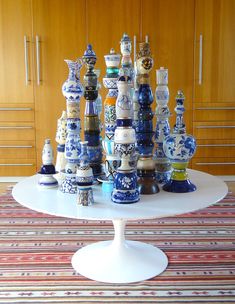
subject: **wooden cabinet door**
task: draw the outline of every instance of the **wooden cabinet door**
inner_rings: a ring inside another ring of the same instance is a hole
[[[164,67],[168,69],[169,89],[170,93],[169,106],[172,114],[171,121],[171,127],[175,122],[175,115],[174,108],[176,104],[175,99],[178,90],[182,89],[186,98],[185,103],[186,112],[185,113],[185,120],[188,134],[192,132],[192,87],[193,81],[192,77],[193,73],[193,60],[194,38],[194,0],[180,0],[176,1],[172,0],[146,0],[142,2],[143,17],[142,15],[142,40],[147,34],[149,39],[151,50],[154,57],[154,68],[151,73],[151,81],[153,92],[155,92],[156,84],[156,75],[155,70]],[[153,107],[154,111],[156,107],[156,102]]]
[[[195,60],[195,93],[195,102],[218,102],[235,103],[235,79],[234,75],[235,67],[235,41],[234,37],[235,29],[235,0],[196,0],[196,18],[195,22],[196,26],[195,37],[196,37]]]
[[[45,138],[50,138],[56,155],[56,144],[55,139],[57,120],[61,115],[62,110],[66,110],[66,101],[62,94],[61,89],[63,82],[68,78],[68,69],[64,59],[70,59],[75,60],[83,55],[85,47],[86,24],[85,21],[85,0],[33,0],[33,14],[34,36],[35,49],[39,52],[34,54],[37,61],[37,67],[35,70],[36,75],[35,98],[36,139],[37,155],[37,160],[38,168],[41,164],[41,155]],[[36,35],[38,38],[38,43],[36,40]]]
[[[1,22],[0,31],[0,103],[6,104],[33,103],[33,86],[32,43],[32,23],[31,0],[0,0],[0,18]]]

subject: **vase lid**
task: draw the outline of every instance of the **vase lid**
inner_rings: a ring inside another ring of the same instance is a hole
[[[131,40],[129,36],[125,33],[124,33],[121,39],[120,43],[125,42],[131,42]]]
[[[96,57],[96,55],[92,48],[92,46],[93,45],[89,44],[88,43],[87,48],[84,53],[83,57]]]

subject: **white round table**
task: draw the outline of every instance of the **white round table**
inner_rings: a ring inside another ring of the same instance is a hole
[[[36,175],[26,178],[14,186],[13,191],[13,195],[14,199],[24,206],[37,211],[57,216],[72,218],[91,220],[112,220],[115,232],[114,240],[99,242],[84,247],[76,252],[72,258],[72,265],[77,272],[91,279],[102,282],[113,283],[128,283],[140,281],[148,279],[160,274],[166,269],[168,262],[167,257],[163,251],[151,245],[141,242],[125,240],[125,226],[127,221],[158,218],[172,216],[202,209],[222,199],[227,193],[228,189],[225,183],[217,177],[198,171],[192,170],[188,170],[190,180],[197,186],[197,191],[183,194],[170,193],[162,190],[158,193],[153,195],[142,195],[138,203],[123,205],[113,203],[110,198],[110,194],[102,192],[100,185],[94,186],[94,197],[95,203],[91,206],[78,206],[76,202],[76,195],[72,194],[64,194],[58,188],[46,189],[41,189],[38,185],[38,181],[41,176]]]

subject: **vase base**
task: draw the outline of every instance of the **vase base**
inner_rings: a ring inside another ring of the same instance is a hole
[[[114,203],[123,204],[130,204],[135,203],[139,201],[139,192],[138,190],[134,191],[119,191],[115,189],[114,189],[112,193],[112,194],[111,198]]]
[[[159,192],[159,188],[156,180],[151,178],[139,178],[138,181],[138,189],[141,195],[142,194],[154,194]]]
[[[179,181],[171,179],[171,180],[164,185],[162,189],[165,191],[169,192],[178,193],[183,193],[192,192],[196,190],[196,186],[188,179],[187,180]]]

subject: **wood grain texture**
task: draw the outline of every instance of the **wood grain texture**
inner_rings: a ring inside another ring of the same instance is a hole
[[[195,82],[195,89],[194,93],[195,97],[195,102],[224,102],[235,103],[235,97],[234,93],[235,81],[234,75],[235,65],[235,56],[234,58],[235,42],[234,36],[235,30],[235,21],[234,17],[235,11],[235,0],[196,0],[196,11],[195,9],[196,18],[195,39],[196,37],[195,52],[195,72],[194,76]],[[202,85],[198,84],[199,51],[199,36],[201,33],[203,37],[202,60]]]
[[[32,31],[31,8],[31,0],[0,0],[0,68],[0,103],[34,103],[33,86],[33,71],[32,48]],[[28,45],[28,58],[30,83],[26,85],[25,63],[24,56],[24,35],[26,35],[29,41]]]
[[[174,111],[176,94],[179,89],[183,90],[186,98],[185,103],[186,112],[185,113],[185,119],[188,133],[192,133],[192,101],[193,93],[192,86],[193,64],[194,34],[194,0],[181,0],[177,1],[171,0],[143,0],[142,5],[143,14],[142,21],[142,39],[147,35],[149,36],[149,40],[152,53],[154,57],[154,68],[151,73],[151,84],[154,92],[156,87],[156,79],[155,70],[161,67],[168,68],[170,97],[169,104],[170,109],[173,114],[171,118],[171,125],[173,125],[175,120],[175,115]]]

